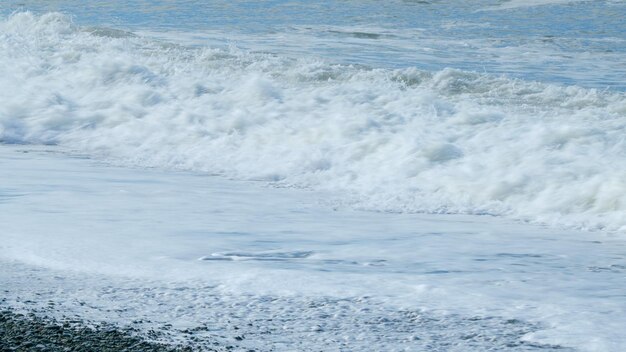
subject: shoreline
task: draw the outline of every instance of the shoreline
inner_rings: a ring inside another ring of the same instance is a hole
[[[186,344],[169,344],[152,341],[147,337],[137,334],[139,330],[131,327],[122,327],[108,323],[90,323],[82,320],[70,319],[57,319],[47,316],[41,316],[32,311],[26,314],[20,313],[9,307],[1,307],[0,312],[0,351],[45,351],[49,352],[64,351],[100,351],[104,352],[133,351],[172,352],[217,351],[214,349],[197,347]],[[147,333],[153,337],[157,338],[162,334],[153,330]]]

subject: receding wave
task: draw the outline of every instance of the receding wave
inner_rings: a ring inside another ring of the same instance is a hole
[[[18,13],[0,21],[0,142],[58,144],[120,163],[194,170],[241,179],[264,180],[282,185],[329,191],[339,202],[361,208],[386,211],[437,212],[503,215],[519,219],[577,228],[626,232],[626,97],[624,93],[523,81],[449,69],[433,72],[410,69],[393,70],[330,64],[313,58],[291,59],[269,54],[256,54],[233,49],[187,48],[155,41],[112,30],[75,27],[65,15],[54,13],[37,16],[30,13]]]

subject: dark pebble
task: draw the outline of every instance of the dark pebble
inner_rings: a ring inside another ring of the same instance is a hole
[[[134,352],[180,352],[203,351],[214,351],[213,349],[195,348],[188,346],[175,346],[152,342],[131,334],[131,330],[123,330],[109,324],[93,327],[87,327],[83,322],[76,320],[60,322],[50,318],[43,318],[31,315],[18,314],[9,309],[0,311],[0,352],[9,351],[23,351],[70,352],[68,351],[85,352],[99,351],[104,352],[117,352],[121,351]],[[152,337],[158,337],[159,333],[152,331]]]

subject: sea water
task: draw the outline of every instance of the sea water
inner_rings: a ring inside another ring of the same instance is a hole
[[[297,189],[260,187],[257,182],[234,181],[195,173],[114,167],[52,146],[19,146],[0,147],[0,222],[2,226],[0,249],[0,277],[3,305],[49,315],[118,323],[145,331],[156,330],[166,333],[169,341],[202,336],[222,347],[234,346],[237,351],[259,350],[302,351],[535,351],[620,351],[626,344],[622,333],[626,315],[624,280],[626,273],[626,243],[621,236],[537,227],[486,216],[370,212],[331,207],[321,202],[328,194]]]
[[[3,145],[0,203],[4,208],[2,258],[66,272],[70,269],[110,276],[117,272],[133,278],[161,276],[184,281],[189,290],[179,296],[159,284],[117,283],[92,289],[93,305],[111,305],[98,297],[114,291],[135,313],[193,323],[230,299],[238,302],[251,293],[260,310],[298,320],[290,336],[302,342],[299,349],[332,349],[342,337],[345,350],[403,348],[421,350],[528,348],[574,347],[587,350],[621,350],[626,344],[618,332],[624,325],[624,236],[626,225],[626,5],[623,1],[435,1],[211,2],[181,1],[6,1],[0,4],[0,141]],[[138,289],[177,298],[163,301],[171,309],[181,297],[194,303],[178,309],[175,317],[123,294]],[[324,318],[310,316],[331,313],[336,299],[345,299],[346,311],[324,330]],[[36,289],[13,274],[22,268],[2,274],[14,291]],[[258,346],[290,350],[294,345],[271,338],[254,340]],[[411,312],[430,308],[439,312],[422,320],[407,317],[404,308]],[[380,322],[363,337],[351,323],[367,326],[368,320]],[[85,291],[67,283],[65,295],[85,296]],[[276,309],[264,306],[268,296],[282,303]],[[490,331],[468,338],[463,329]],[[431,337],[425,338],[410,328],[416,324]],[[522,325],[506,325],[510,319],[521,319]],[[224,189],[216,196],[205,189]],[[220,287],[219,294],[201,288]],[[107,163],[96,167],[87,159]],[[231,313],[244,314],[238,305]]]

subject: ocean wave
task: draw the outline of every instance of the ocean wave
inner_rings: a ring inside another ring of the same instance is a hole
[[[451,69],[431,72],[411,68],[398,70],[335,64],[313,58],[296,59],[231,49],[192,48],[146,39],[122,31],[75,26],[64,14],[50,13],[38,16],[23,11],[0,21],[0,142],[59,144],[113,162],[133,165],[193,170],[240,179],[262,180],[280,185],[328,191],[335,197],[332,201],[370,210],[491,214],[560,226],[626,232],[626,93],[525,81]]]

